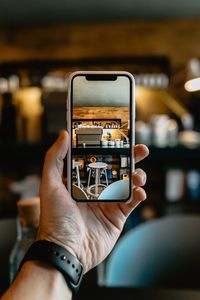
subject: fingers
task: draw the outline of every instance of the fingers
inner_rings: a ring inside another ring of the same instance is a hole
[[[146,193],[144,189],[140,186],[144,186],[146,182],[147,177],[145,172],[141,169],[137,168],[139,169],[136,169],[132,176],[133,184],[135,186],[133,189],[133,199],[129,202],[119,204],[122,211],[126,218],[132,211],[133,211],[140,202],[145,200],[146,198]]]
[[[133,184],[133,185],[137,186],[141,186],[145,185],[147,177],[145,172],[141,169],[137,168],[139,169],[136,169],[132,176]]]
[[[133,211],[140,202],[145,200],[146,198],[146,193],[144,189],[140,186],[144,186],[146,182],[146,177],[147,179],[146,173],[141,169],[136,169],[132,176],[133,184],[135,186],[133,190],[133,199],[129,202],[125,204],[120,204],[121,209],[126,217]],[[137,163],[138,162],[142,160],[146,157],[148,156],[149,152],[148,148],[144,145],[140,144],[134,147],[135,162]]]
[[[127,206],[124,211],[126,216],[126,217],[136,208],[139,203],[145,200],[147,196],[145,190],[140,186],[144,186],[146,182],[147,177],[145,172],[141,169],[136,169],[132,176],[133,180],[133,185],[135,185],[134,189],[133,190],[133,198],[128,204],[127,202]]]
[[[139,145],[134,146],[134,151],[135,161],[136,163],[144,159],[144,158],[148,156],[149,152],[149,150],[146,146],[142,144],[137,144]]]
[[[130,207],[133,207],[134,206],[134,202],[136,202],[140,203],[142,201],[146,200],[147,195],[146,194],[145,190],[143,188],[139,187],[135,187],[133,191],[133,198],[134,200],[129,203]]]
[[[133,210],[138,206],[138,204],[146,199],[146,193],[144,189],[140,187],[135,187],[133,190],[133,199],[130,201],[132,202],[120,204],[120,207],[122,211],[126,218],[127,217],[128,217]]]
[[[138,205],[139,204],[147,198],[146,193],[144,189],[140,187],[135,187],[133,190],[133,200],[129,203],[127,204],[126,213],[126,217],[128,217],[128,216]]]
[[[63,160],[65,157],[67,153],[68,147],[68,135],[67,131],[62,131],[59,136],[55,143],[51,146],[47,152],[45,157],[45,161],[43,171],[45,177],[50,176],[50,177],[55,176],[58,178],[58,175],[60,175],[59,177],[62,181],[63,167]],[[55,177],[53,178],[56,179]]]

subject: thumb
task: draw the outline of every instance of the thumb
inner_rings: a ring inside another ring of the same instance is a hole
[[[43,170],[43,177],[47,178],[51,180],[51,179],[55,180],[59,178],[62,182],[63,166],[64,163],[63,160],[67,154],[68,148],[69,137],[67,131],[63,130],[55,142],[49,149],[46,154],[45,159]]]

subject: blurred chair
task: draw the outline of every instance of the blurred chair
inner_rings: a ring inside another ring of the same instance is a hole
[[[200,216],[176,215],[158,219],[142,224],[126,233],[119,241],[108,259],[106,282],[106,286],[137,287],[155,287],[178,288],[200,288]]]
[[[129,180],[119,180],[114,182],[104,189],[102,193],[99,195],[98,200],[105,200],[103,199],[110,200],[116,200],[127,199],[129,195]]]
[[[1,219],[0,222],[0,294],[8,288],[9,284],[9,257],[12,249],[16,241],[17,236],[16,219],[14,218],[11,218],[7,219]]]
[[[72,192],[74,199],[81,200],[87,200],[88,198],[88,197],[84,190],[79,187],[75,185],[73,185],[72,188]]]

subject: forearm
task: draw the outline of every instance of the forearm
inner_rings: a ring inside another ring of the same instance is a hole
[[[66,283],[65,279],[61,273],[52,267],[41,263],[33,262],[29,261],[24,264],[19,274],[14,282],[2,298],[2,300],[21,300],[19,299],[27,300],[38,299],[47,300],[45,299],[52,300],[50,299],[63,300],[61,299],[69,300],[72,298],[72,294]]]

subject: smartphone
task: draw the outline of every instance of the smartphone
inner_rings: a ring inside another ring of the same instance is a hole
[[[122,202],[129,201],[133,196],[131,175],[134,169],[133,148],[134,143],[135,105],[135,83],[134,78],[131,73],[120,71],[81,71],[70,74],[68,85],[67,110],[67,127],[70,139],[68,152],[67,167],[68,189],[73,199],[79,202]]]

